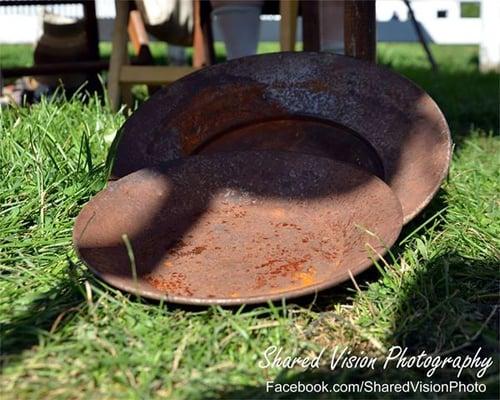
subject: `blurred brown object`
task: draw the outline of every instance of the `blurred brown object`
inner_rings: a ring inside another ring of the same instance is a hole
[[[87,45],[87,37],[83,21],[76,19],[63,17],[53,14],[45,14],[43,24],[43,33],[36,45],[34,53],[34,65],[37,66],[47,64],[80,62],[92,58]],[[86,79],[86,75],[82,73],[67,74],[39,75],[35,77],[39,82],[54,88],[62,82],[66,87],[75,88],[84,83]]]
[[[72,60],[63,62],[55,59],[55,53],[49,52],[43,43],[44,50],[40,51],[43,55],[39,61],[47,60],[31,67],[14,67],[2,69],[2,74],[4,78],[8,78],[33,75],[56,75],[62,73],[84,72],[91,88],[99,88],[99,82],[97,73],[106,67],[106,63],[100,62],[99,49],[98,45],[99,41],[95,4],[95,0],[13,0],[8,2],[0,1],[0,6],[31,6],[40,5],[44,6],[54,4],[82,4],[84,13],[84,19],[82,22],[85,33],[85,59]],[[69,56],[68,49],[65,56]],[[75,41],[80,43],[80,38]],[[79,47],[81,51],[84,47]]]
[[[375,0],[367,0],[363,1],[351,0],[342,0],[344,13],[343,18],[344,55],[375,62],[376,52],[376,29]],[[327,15],[327,8],[331,5],[327,2],[318,0],[300,1],[303,19],[303,42],[305,51],[322,51],[322,42],[326,42],[323,36],[331,33],[329,29],[323,30],[321,29],[324,24],[330,22],[324,19]]]
[[[137,64],[142,65],[149,64],[153,64],[153,57],[151,51],[149,47],[149,38],[147,33],[142,19],[141,14],[138,10],[134,10],[130,12],[127,30],[131,42],[134,49],[134,51],[137,56]]]
[[[149,46],[144,23],[141,15],[132,11],[130,1],[116,0],[116,15],[108,83],[108,94],[112,108],[117,110],[123,99],[128,106],[132,105],[131,86],[135,84],[145,84],[155,86],[173,82],[200,67],[213,64],[215,59],[210,13],[211,9],[210,1],[193,0],[194,23],[193,42],[193,67],[177,66],[135,66],[129,65],[127,46],[128,41],[127,30],[137,55]],[[264,9],[267,3],[278,7],[282,17],[280,25],[280,43],[282,52],[295,50],[297,17],[301,12],[303,19],[304,51],[321,51],[321,34],[327,34],[321,31],[320,26],[323,10],[328,4],[318,0],[301,1],[297,0],[278,0],[269,3],[265,2]],[[346,55],[375,62],[375,0],[360,1],[344,0],[344,39]]]
[[[375,0],[355,1],[357,0],[345,0],[344,5],[344,40],[345,54],[357,58],[375,62],[376,58],[376,19]]]
[[[210,19],[211,4],[207,1],[193,0],[194,25],[193,32],[193,67],[177,66],[170,66],[130,65],[127,48],[129,37],[137,55],[144,54],[143,61],[148,64],[152,63],[152,57],[150,57],[149,42],[142,16],[137,10],[133,10],[133,4],[129,1],[115,0],[116,15],[112,40],[112,51],[109,70],[108,83],[108,94],[111,106],[116,111],[123,100],[128,106],[132,105],[131,87],[135,84],[145,84],[152,87],[172,82],[186,75],[203,66],[210,65],[215,62],[215,54]]]
[[[1,87],[0,98],[0,107],[3,107],[11,105],[21,105],[30,104],[35,100],[35,96],[46,89],[38,83],[35,79],[27,77],[23,77],[16,80],[13,84],[9,84]]]

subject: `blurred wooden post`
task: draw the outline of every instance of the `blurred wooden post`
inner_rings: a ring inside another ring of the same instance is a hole
[[[296,35],[296,31],[298,11],[298,0],[280,0],[280,13],[281,17],[280,24],[280,47],[281,51],[295,51]]]
[[[84,11],[84,19],[85,29],[87,37],[88,49],[91,59],[96,61],[100,59],[99,48],[99,39],[97,18],[96,14],[95,5],[95,1],[85,1],[82,3]]]
[[[121,66],[127,63],[128,54],[127,49],[128,39],[127,32],[129,12],[129,1],[115,0],[116,18],[115,16],[114,27],[112,38],[112,51],[110,59],[110,63],[108,79],[108,95],[111,107],[113,110],[117,110],[120,105],[121,96],[120,83],[120,78]]]
[[[214,64],[215,62],[215,51],[213,45],[213,35],[210,22],[211,14],[211,6],[210,1],[194,0],[193,9],[194,14],[193,41],[193,67],[197,68]]]
[[[366,0],[362,1],[352,0],[345,0],[344,15],[344,38],[345,54],[349,56],[374,62],[376,61],[376,25],[375,0]]]
[[[127,28],[134,47],[139,56],[146,49],[147,53],[142,62],[152,57],[148,47],[148,38],[141,15],[136,11],[130,12],[130,5],[129,0],[115,0],[116,10],[116,15],[112,40],[112,49],[108,79],[108,95],[112,109],[116,111],[120,107],[122,97],[127,105],[132,106],[132,100],[131,87],[135,84],[145,83],[150,86],[170,83],[194,71],[199,67],[215,63],[215,57],[210,20],[210,5],[209,1],[193,0],[194,10],[194,23],[193,42],[194,52],[193,61],[194,67],[146,66],[129,65],[128,54],[128,39]]]
[[[309,0],[301,2],[302,13],[303,29],[303,47],[304,51],[320,51],[320,9],[319,11],[320,4],[320,0]]]

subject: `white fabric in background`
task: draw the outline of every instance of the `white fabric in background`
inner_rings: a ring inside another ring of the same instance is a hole
[[[175,45],[184,46],[191,46],[192,42],[194,21],[193,10],[193,0],[135,0],[138,10],[140,11],[146,27],[146,30],[158,39]]]

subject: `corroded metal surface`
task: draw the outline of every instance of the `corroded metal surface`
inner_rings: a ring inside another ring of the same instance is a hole
[[[267,121],[244,126],[237,128],[218,136],[199,147],[193,152],[201,154],[210,154],[225,151],[254,150],[284,150],[326,157],[356,165],[383,179],[384,175],[383,167],[379,157],[370,144],[360,137],[344,128],[320,121],[309,120],[304,119],[286,119]]]
[[[180,80],[160,91],[138,109],[123,127],[112,174],[114,178],[122,177],[134,171],[183,156],[199,152],[241,148],[241,142],[248,148],[283,148],[300,152],[303,144],[306,152],[321,154],[355,163],[382,177],[400,199],[405,223],[415,216],[432,198],[446,174],[450,158],[451,142],[447,124],[437,105],[426,93],[406,79],[393,72],[366,62],[332,54],[303,52],[269,54],[242,58],[203,69]],[[289,125],[280,138],[271,136],[280,132],[288,120]],[[290,129],[291,120],[295,126],[294,131]],[[300,140],[288,140],[298,136]],[[323,138],[318,146],[318,138]]]
[[[147,297],[191,304],[230,304],[255,303],[303,295],[332,286],[365,269],[396,240],[402,225],[402,211],[398,199],[382,180],[360,169],[328,158],[290,152],[250,151],[192,156],[154,168],[140,170],[110,184],[87,204],[77,218],[73,234],[75,248],[89,268],[112,285]]]

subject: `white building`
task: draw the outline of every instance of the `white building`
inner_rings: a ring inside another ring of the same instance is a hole
[[[465,17],[461,11],[464,7],[463,4],[476,4],[479,11],[481,7],[481,0],[412,0],[411,4],[416,18],[420,23],[428,41],[439,44],[480,44],[482,27],[482,21],[478,14],[477,18]],[[379,31],[379,40],[386,41],[415,41],[416,37],[410,23],[407,6],[402,0],[378,0],[376,12]],[[388,30],[387,34],[383,34],[384,29]]]

